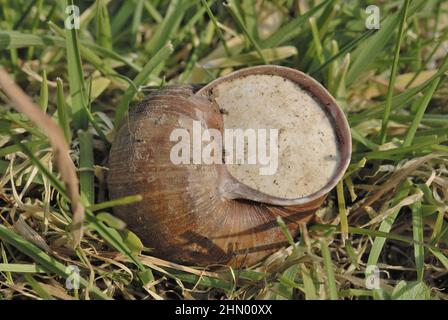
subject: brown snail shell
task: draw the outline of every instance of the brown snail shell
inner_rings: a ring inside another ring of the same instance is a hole
[[[194,265],[226,264],[236,267],[252,265],[287,244],[286,238],[276,222],[278,216],[282,217],[293,235],[297,234],[299,224],[309,222],[329,191],[334,187],[348,167],[351,153],[351,139],[348,125],[343,113],[329,93],[316,81],[307,75],[289,68],[274,66],[261,66],[241,70],[216,80],[197,91],[193,86],[169,86],[151,93],[147,100],[131,108],[128,117],[118,131],[110,153],[110,169],[108,179],[109,192],[111,199],[141,193],[144,201],[114,208],[115,214],[127,223],[129,229],[135,231],[147,247],[154,248],[154,255],[170,260]],[[294,199],[287,199],[271,196],[246,186],[231,176],[224,165],[175,165],[170,160],[170,152],[174,142],[169,141],[170,132],[177,127],[183,127],[191,132],[190,120],[199,120],[204,128],[223,130],[223,120],[218,105],[211,100],[210,91],[219,83],[252,74],[262,74],[277,75],[291,80],[312,93],[325,108],[334,121],[341,157],[337,172],[323,188],[308,196]]]

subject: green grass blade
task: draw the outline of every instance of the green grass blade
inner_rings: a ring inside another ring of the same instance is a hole
[[[66,103],[65,102],[65,98],[63,90],[63,84],[62,79],[58,78],[56,79],[57,87],[57,109],[59,126],[60,126],[64,133],[64,135],[68,144],[71,144],[71,132],[70,125],[69,114]]]
[[[316,291],[316,288],[310,271],[306,268],[304,264],[301,264],[301,272],[302,278],[304,285],[304,289],[306,300],[317,300],[318,298]]]
[[[127,196],[107,201],[106,201],[92,205],[87,208],[93,212],[106,209],[107,208],[124,205],[135,203],[140,201],[144,198],[140,195],[133,195],[131,196]]]
[[[297,285],[295,281],[297,274],[299,270],[299,266],[300,265],[296,264],[287,269],[283,272],[279,279],[279,284],[277,288],[277,289],[279,293],[276,298],[279,299],[283,299],[292,300],[293,298],[294,289],[298,286]]]
[[[216,31],[217,34],[223,46],[228,57],[231,57],[231,53],[227,45],[227,43],[221,30],[218,25],[218,22],[216,18],[212,12],[208,3],[207,0],[201,0],[204,7],[205,8],[208,15],[215,27]]]
[[[53,46],[65,48],[66,44],[64,37],[43,35],[35,35],[12,31],[0,31],[0,49],[17,48],[24,48],[32,46],[41,46],[39,47]],[[141,71],[141,67],[115,52],[109,49],[100,46],[90,41],[82,40],[78,42],[81,44],[81,54],[87,55],[89,52],[82,49],[89,49],[99,55],[124,63],[138,72]],[[53,23],[49,22],[52,27],[55,26]],[[63,30],[59,28],[58,30],[63,32]]]
[[[118,35],[126,24],[132,15],[133,13],[135,4],[134,1],[123,1],[125,2],[121,2],[121,6],[120,7],[116,12],[116,13],[112,15],[111,24],[111,33],[114,35]]]
[[[237,5],[233,0],[229,0],[228,2],[224,4],[227,9],[232,16],[239,27],[251,44],[255,49],[259,55],[259,56],[262,60],[264,64],[267,64],[268,62],[261,49],[258,43],[254,37],[250,34],[245,25],[244,22],[237,9]]]
[[[155,22],[160,23],[162,22],[163,18],[154,6],[150,1],[144,1],[144,4],[145,8],[150,15],[155,21]]]
[[[8,155],[22,150],[21,146],[17,144],[14,144],[9,146],[1,148],[0,151],[0,157],[4,157]],[[41,140],[40,141],[34,140],[29,142],[24,142],[23,145],[26,145],[27,148],[32,149],[42,144],[46,144],[46,142]]]
[[[46,270],[50,272],[58,275],[66,279],[72,276],[66,270],[66,266],[65,266],[54,258],[48,255],[35,245],[25,240],[21,237],[4,226],[0,224],[0,237],[4,242],[14,246],[18,250],[32,259]],[[88,281],[81,277],[80,276],[79,282],[82,287],[90,291],[95,298],[109,300],[110,298],[102,293],[98,288],[92,287]]]
[[[446,255],[440,250],[436,248],[429,248],[429,250],[442,264],[447,271],[448,269],[448,259]]]
[[[0,50],[9,49],[16,49],[28,47],[33,46],[40,46],[57,45],[64,48],[65,44],[64,39],[60,37],[44,35],[35,35],[27,34],[15,31],[0,31]]]
[[[303,31],[302,26],[305,25],[309,18],[314,15],[330,3],[333,0],[325,0],[305,13],[295,18],[287,23],[265,40],[261,42],[261,48],[272,48],[285,43],[293,39],[299,35]]]
[[[424,153],[428,153],[429,147],[442,143],[448,140],[448,136],[444,135],[446,136],[435,137],[426,141],[419,143],[415,143],[414,145],[407,147],[399,147],[382,151],[374,151],[363,154],[355,155],[358,157],[365,157],[369,159],[392,159],[398,156],[401,158],[403,158],[405,154],[411,154],[415,152]],[[426,149],[423,148],[426,147]]]
[[[194,285],[198,285],[220,289],[227,290],[233,290],[233,284],[229,281],[224,280],[210,277],[206,276],[198,276],[194,274],[187,273],[179,270],[170,269],[166,275],[169,277],[176,279],[176,278],[186,282]]]
[[[406,147],[411,145],[414,139],[417,129],[420,124],[429,103],[432,97],[440,82],[440,78],[435,78],[430,86],[426,91],[423,97],[419,100],[420,104],[415,115],[414,119],[411,124],[409,128],[403,144]]]
[[[14,16],[13,8],[9,6],[6,0],[2,0],[1,2],[0,0],[0,7],[2,14],[2,18],[3,26],[1,27],[11,30],[13,27],[13,22]],[[10,61],[13,65],[17,65],[18,61],[18,53],[16,49],[12,47],[9,51],[10,57]]]
[[[92,135],[89,131],[79,130],[78,135],[80,147],[79,174],[79,178],[81,194],[84,195],[89,204],[93,204],[95,201],[94,174],[93,144],[93,140]]]
[[[42,81],[40,90],[39,105],[44,113],[46,113],[48,106],[48,87],[47,74],[45,68],[43,71],[42,77]]]
[[[416,241],[408,237],[396,234],[368,229],[364,229],[355,227],[349,227],[349,233],[353,234],[362,235],[366,235],[372,237],[379,237],[383,238],[397,241],[405,243],[412,245],[414,244],[418,244],[429,249],[430,248],[437,248],[433,246],[422,242]],[[339,226],[320,224],[315,224],[309,229],[312,230],[325,231],[332,232],[341,230]]]
[[[395,47],[394,59],[393,60],[390,78],[387,92],[386,103],[382,121],[381,129],[380,134],[380,144],[384,144],[386,141],[386,137],[388,124],[392,106],[392,98],[398,67],[400,52],[401,45],[404,35],[404,28],[407,16],[410,0],[405,0],[405,4],[403,5],[399,27],[398,35]]]
[[[331,300],[337,300],[338,298],[338,294],[334,273],[333,264],[329,248],[327,242],[323,238],[320,242],[320,244],[322,255],[324,262],[326,274],[327,286],[330,301]]]
[[[144,83],[153,70],[164,61],[169,57],[173,50],[171,43],[168,43],[153,56],[143,68],[141,72],[135,77],[133,82],[135,86],[129,86],[124,93],[122,98],[119,104],[116,109],[115,116],[115,126],[117,129],[127,111],[130,103],[134,96],[136,92],[135,88],[137,88],[144,84]]]
[[[100,234],[103,239],[104,239],[120,252],[126,256],[142,271],[151,271],[145,268],[143,264],[136,258],[128,247],[124,244],[122,239],[119,235],[114,229],[107,227],[104,223],[100,221],[88,210],[86,210],[86,216],[87,220],[91,223],[92,228]]]
[[[259,38],[258,31],[258,26],[256,4],[256,0],[243,0],[240,6],[243,13],[245,25],[250,35],[258,42]]]
[[[359,267],[359,264],[358,257],[353,247],[352,242],[349,238],[345,243],[345,246],[347,254],[350,259],[351,263],[356,267]]]
[[[187,10],[194,2],[189,0],[172,0],[169,5],[167,12],[164,18],[162,23],[158,26],[156,31],[149,41],[145,46],[145,51],[149,54],[153,54],[161,50],[164,45],[170,40],[178,28],[181,21],[182,21],[183,17]]]
[[[322,64],[324,63],[323,50],[318,28],[316,24],[316,20],[314,17],[310,17],[308,21],[311,30],[312,38],[313,41],[311,45],[306,53],[304,60],[304,64],[308,64],[308,61],[312,61],[315,56],[321,65]]]
[[[23,11],[21,15],[14,24],[13,29],[18,29],[27,19],[33,8],[36,4],[38,0],[33,0],[29,1],[28,5]]]
[[[110,77],[112,81],[116,81],[120,84],[125,84],[125,82],[120,78],[118,73],[111,67],[110,68],[109,62],[102,59],[94,52],[94,50],[89,49],[88,45],[84,46],[79,40],[78,42],[79,48],[79,52],[82,57],[93,65],[105,75]],[[64,36],[64,31],[58,27],[54,24],[50,22],[49,24],[54,31],[63,36]],[[112,51],[103,48],[101,52],[106,52],[111,53]],[[82,109],[86,110],[88,103],[84,104],[86,105],[81,105]],[[98,49],[102,47],[97,46],[93,47],[99,51]],[[86,87],[83,87],[83,90],[86,91]],[[81,75],[83,73],[81,69],[80,71]]]
[[[132,39],[136,39],[137,34],[139,27],[141,23],[144,5],[145,0],[136,0],[136,4],[134,8],[132,24],[131,23],[131,28],[130,32],[131,32]]]
[[[380,30],[377,31],[369,40],[362,43],[353,54],[353,63],[350,68],[347,77],[347,82],[350,86],[371,64],[388,43],[390,39],[393,35],[395,30],[399,25],[402,12],[397,12],[382,21]],[[424,0],[415,0],[408,10],[409,16],[411,16],[422,8],[426,1]]]
[[[418,281],[423,281],[424,269],[425,249],[422,244],[424,240],[423,231],[423,226],[424,228],[423,221],[422,210],[420,201],[419,201],[411,205],[412,213],[413,237],[415,242],[414,246],[415,264],[416,264],[417,278]]]
[[[294,249],[295,250],[297,250],[297,246],[286,224],[283,219],[279,216],[276,218],[277,223],[285,236],[288,242]]]
[[[113,234],[111,232],[101,221],[99,221],[91,211],[87,209],[86,212],[86,219],[93,224],[92,225],[97,232],[107,241],[115,248],[129,258],[140,270],[145,271],[146,269],[131,252],[122,242],[120,238]],[[26,145],[19,142],[17,142],[21,149],[30,159],[39,169],[40,172],[47,177],[54,188],[55,188],[68,202],[69,198],[63,185],[55,175],[51,172],[48,169],[31,151]]]
[[[254,51],[242,54],[231,57],[218,58],[208,61],[204,64],[202,66],[207,69],[218,68],[223,68],[243,66],[250,64],[255,64],[264,62],[260,57],[258,52]],[[272,49],[262,49],[261,51],[263,55],[268,63],[285,59],[298,54],[297,49],[292,46],[285,46]]]
[[[337,185],[337,190],[338,208],[340,220],[341,233],[342,233],[344,243],[347,238],[348,240],[348,223],[346,207],[345,202],[345,198],[343,188],[343,180],[341,179]]]
[[[352,127],[351,129],[350,127],[352,137],[354,141],[356,141],[360,143],[368,148],[372,150],[376,150],[378,147],[378,145],[372,141],[362,136],[359,132],[359,131]]]
[[[43,0],[38,0],[37,2],[36,9],[36,13],[34,17],[32,22],[31,33],[36,33],[38,25],[39,25],[40,19],[41,13],[42,15],[42,10]],[[28,50],[27,55],[27,60],[31,60],[33,59],[34,51],[34,47],[30,47]]]
[[[24,274],[25,279],[32,288],[42,299],[47,300],[54,300],[54,298],[40,285],[38,281],[37,281],[29,274]]]
[[[428,87],[434,79],[442,76],[448,69],[448,55],[447,55],[437,71],[434,75],[421,84],[396,95],[392,99],[392,111],[397,110],[401,108],[411,101],[417,95],[421,93],[421,91]],[[376,105],[370,108],[365,111],[350,115],[349,122],[352,126],[366,119],[373,119],[382,115],[385,107],[385,102]]]
[[[88,120],[83,107],[87,107],[86,93],[84,85],[84,78],[79,46],[77,30],[73,28],[71,29],[66,29],[66,37],[67,59],[69,81],[70,93],[72,101],[73,124],[76,129],[86,128],[87,126]],[[67,0],[67,6],[74,4],[71,0]]]
[[[339,51],[331,56],[331,58],[327,59],[324,63],[317,66],[308,73],[314,76],[317,74],[321,71],[330,66],[333,62],[349,53],[352,49],[363,43],[363,41],[371,35],[373,34],[373,30],[367,30],[359,36],[359,37],[352,40],[348,43],[343,46]]]
[[[16,140],[16,144],[20,149],[31,161],[39,170],[43,175],[47,177],[54,188],[65,198],[69,200],[67,193],[63,184],[38,158],[34,155],[29,146],[29,144],[22,143]]]
[[[23,264],[5,263],[1,263],[0,266],[0,272],[24,273],[45,273],[46,270],[40,266],[35,264]]]
[[[376,237],[374,241],[371,249],[369,255],[367,265],[377,265],[380,255],[386,241],[386,238]],[[412,184],[410,181],[406,180],[397,192],[393,199],[391,203],[391,207],[396,205],[404,198],[408,195]],[[388,233],[391,229],[400,210],[396,210],[396,211],[390,214],[381,224],[379,228],[380,232]]]
[[[108,11],[107,4],[104,0],[97,0],[96,7],[96,39],[99,45],[107,49],[112,50],[112,36],[111,31],[110,20]]]

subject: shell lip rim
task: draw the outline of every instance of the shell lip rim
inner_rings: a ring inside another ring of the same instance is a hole
[[[317,200],[325,197],[337,184],[346,172],[351,161],[352,149],[352,141],[350,129],[347,119],[343,111],[336,101],[334,97],[327,91],[325,87],[312,77],[300,71],[288,67],[273,65],[264,65],[241,69],[219,78],[215,79],[205,86],[196,91],[195,95],[205,96],[211,98],[211,90],[219,84],[226,81],[230,81],[236,78],[256,74],[275,75],[284,77],[296,83],[313,94],[320,103],[329,113],[334,122],[334,127],[339,140],[341,160],[334,174],[324,187],[313,193],[303,197],[293,198],[283,198],[270,195],[257,190],[244,184],[235,178],[226,170],[229,176],[240,183],[246,192],[241,192],[228,193],[228,197],[234,199],[243,198],[247,200],[252,200],[274,205],[286,206],[303,205],[309,204]],[[246,195],[249,190],[249,197]]]

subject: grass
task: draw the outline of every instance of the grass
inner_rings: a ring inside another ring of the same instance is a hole
[[[393,61],[386,99],[386,105],[384,110],[382,123],[380,137],[380,143],[383,144],[386,142],[386,135],[392,104],[392,96],[395,85],[396,77],[401,47],[404,31],[404,26],[406,21],[410,0],[405,0],[401,14],[398,34],[398,38],[396,42]]]
[[[58,124],[61,137],[70,146],[70,159],[75,165],[80,187],[79,201],[85,209],[84,232],[82,239],[73,223],[74,188],[67,188],[67,174],[58,170],[58,154],[54,150],[52,137],[28,117],[14,110],[15,103],[4,87],[0,90],[0,299],[26,298],[31,299],[447,299],[448,275],[448,107],[448,54],[448,6],[443,0],[379,1],[381,24],[379,31],[365,29],[365,4],[362,0],[345,2],[336,0],[230,1],[196,0],[74,1],[80,8],[80,30],[64,28],[66,2],[16,0],[0,8],[0,65],[46,114]],[[129,106],[145,96],[145,87],[176,83],[205,83],[239,68],[272,62],[297,69],[310,74],[329,89],[346,113],[353,134],[353,160],[348,171],[316,215],[316,223],[301,227],[300,237],[293,238],[280,218],[278,222],[289,245],[258,265],[245,269],[211,269],[185,266],[154,257],[150,248],[144,248],[139,238],[111,214],[112,207],[142,200],[139,195],[109,201],[106,186],[108,152],[117,126],[124,119]],[[365,280],[369,266],[378,266],[381,278],[380,288],[370,288]],[[69,266],[76,266],[80,272],[80,289],[69,289],[65,284],[72,276]],[[75,249],[72,245],[77,236],[81,243]]]

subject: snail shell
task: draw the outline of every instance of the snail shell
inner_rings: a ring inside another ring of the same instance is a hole
[[[135,232],[147,246],[154,249],[154,255],[173,261],[198,265],[223,264],[240,267],[254,264],[287,244],[286,237],[278,226],[276,218],[282,216],[292,235],[297,235],[299,225],[310,221],[315,211],[322,203],[326,195],[342,176],[350,161],[351,141],[349,129],[343,113],[328,92],[319,84],[307,75],[292,69],[274,66],[264,66],[245,69],[215,80],[198,91],[193,86],[169,86],[151,93],[146,100],[130,109],[128,117],[118,131],[110,153],[110,169],[108,179],[109,194],[112,199],[141,193],[144,201],[114,208],[115,214],[127,223],[129,229]],[[289,199],[272,196],[251,188],[236,180],[223,164],[173,164],[170,159],[170,152],[175,142],[168,141],[173,128],[184,128],[191,133],[193,120],[200,121],[202,128],[223,131],[223,117],[211,94],[213,88],[223,82],[249,74],[273,74],[289,79],[310,91],[327,109],[328,113],[334,120],[341,156],[337,172],[325,186],[311,195],[294,199]]]

